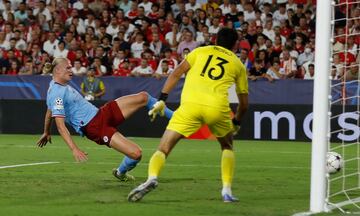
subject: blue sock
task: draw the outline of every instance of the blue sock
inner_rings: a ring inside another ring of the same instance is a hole
[[[125,156],[122,162],[118,168],[119,173],[124,174],[129,171],[136,167],[137,163],[141,160],[135,160],[130,158],[126,156]]]
[[[149,94],[148,95],[148,102],[146,106],[149,110],[150,110],[157,101],[157,99],[153,97]],[[173,111],[167,107],[165,109],[165,117],[169,119],[171,119],[172,115],[173,115]]]
[[[165,109],[165,117],[169,119],[171,119],[173,114],[173,111],[167,107]]]

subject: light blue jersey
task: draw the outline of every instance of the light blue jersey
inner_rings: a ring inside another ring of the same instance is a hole
[[[70,124],[79,134],[83,135],[80,129],[83,126],[87,125],[92,118],[97,114],[99,108],[97,108],[82,97],[75,89],[68,85],[62,85],[51,80],[47,94],[47,105],[48,109],[52,111],[52,117],[64,117],[66,123]]]

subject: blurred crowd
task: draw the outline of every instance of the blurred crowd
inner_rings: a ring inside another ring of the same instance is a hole
[[[85,76],[90,68],[95,71],[95,76],[152,76],[158,78],[168,75],[183,58],[196,47],[214,44],[217,32],[223,27],[235,28],[239,34],[238,46],[234,51],[245,65],[248,71],[249,79],[254,80],[264,78],[269,80],[294,78],[303,79],[312,79],[314,75],[315,30],[316,0],[183,0],[170,1],[160,0],[145,0],[139,1],[117,0],[0,0],[0,74],[15,75],[27,75],[44,74],[42,69],[45,63],[56,57],[67,57],[72,63],[74,76]],[[358,79],[359,64],[360,22],[360,5],[353,0],[338,0],[335,13],[336,22],[334,30],[333,51],[334,49],[331,75],[333,79]]]

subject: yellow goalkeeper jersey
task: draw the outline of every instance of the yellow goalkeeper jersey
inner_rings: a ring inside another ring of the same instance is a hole
[[[186,76],[181,98],[181,103],[189,102],[203,105],[225,109],[229,109],[228,90],[234,83],[236,86],[236,92],[246,94],[248,93],[248,85],[246,69],[238,57],[231,51],[225,48],[218,46],[206,46],[204,47],[200,47],[195,49],[186,56],[186,59],[191,66],[191,67]]]

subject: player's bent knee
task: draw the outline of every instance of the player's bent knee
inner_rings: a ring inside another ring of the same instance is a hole
[[[145,105],[146,103],[147,105],[148,99],[148,93],[144,91],[142,91],[137,94],[139,99],[140,103]]]
[[[141,160],[142,156],[142,150],[140,149],[138,149],[132,152],[128,155],[129,157],[135,160]]]

